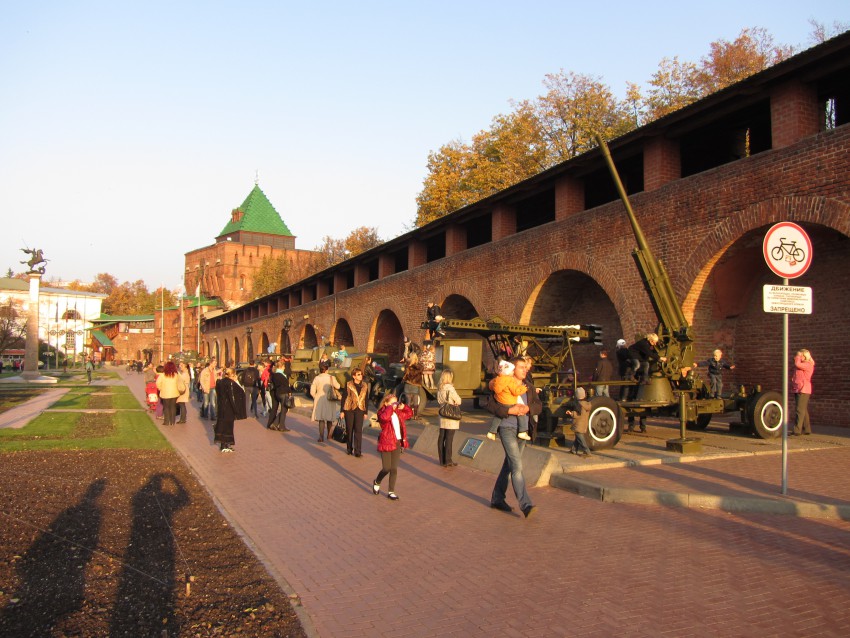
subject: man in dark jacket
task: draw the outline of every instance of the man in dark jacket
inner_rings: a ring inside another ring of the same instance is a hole
[[[660,341],[658,335],[654,333],[650,333],[644,338],[629,346],[629,353],[632,361],[631,366],[631,374],[643,384],[649,384],[649,377],[650,363],[666,362],[666,357],[660,357],[654,346]]]
[[[250,410],[256,419],[258,417],[257,408],[257,400],[259,393],[259,373],[255,365],[250,365],[241,372],[240,383],[246,391],[246,394],[250,393],[251,401]]]
[[[285,425],[286,416],[288,411],[286,400],[291,391],[290,385],[288,379],[284,373],[284,363],[279,360],[275,366],[274,372],[271,375],[269,381],[269,390],[272,402],[267,424],[267,429],[285,432],[290,431]]]
[[[433,340],[438,336],[440,336],[439,324],[442,319],[441,310],[440,306],[432,302],[428,302],[426,312],[426,319],[428,327],[427,340]]]
[[[615,380],[613,363],[608,356],[609,354],[607,348],[600,351],[598,361],[592,377],[592,381],[603,382]],[[606,384],[595,385],[596,395],[610,397],[608,385]]]

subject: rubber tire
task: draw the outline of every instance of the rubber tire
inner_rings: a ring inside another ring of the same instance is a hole
[[[763,439],[773,439],[781,435],[783,419],[782,408],[782,395],[775,391],[767,391],[756,394],[748,403],[746,409],[748,421],[756,435]]]
[[[617,402],[611,398],[602,396],[591,399],[591,411],[586,439],[591,450],[599,450],[614,447],[621,439],[623,418],[622,412]]]
[[[701,431],[706,429],[711,421],[713,415],[709,414],[698,414],[696,421],[687,421],[687,429],[692,430],[697,430]]]

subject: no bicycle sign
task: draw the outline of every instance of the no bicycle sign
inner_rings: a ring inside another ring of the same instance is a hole
[[[771,227],[764,238],[763,247],[764,258],[768,266],[774,273],[783,278],[792,279],[803,275],[811,265],[813,252],[811,240],[806,232],[799,226],[791,222],[780,222]]]

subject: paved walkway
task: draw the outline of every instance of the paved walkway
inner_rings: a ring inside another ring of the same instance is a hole
[[[289,414],[291,433],[267,432],[254,418],[236,423],[236,453],[222,456],[212,442],[211,422],[200,420],[194,405],[186,425],[159,426],[284,587],[299,603],[303,621],[309,633],[320,637],[455,636],[844,636],[850,617],[850,525],[847,521],[598,502],[550,486],[530,490],[540,514],[528,520],[488,508],[494,476],[469,468],[443,469],[431,458],[415,451],[403,455],[397,490],[401,501],[372,496],[370,485],[380,465],[372,437],[364,441],[364,458],[349,457],[338,443],[317,444],[315,427],[305,416]],[[672,471],[694,472],[689,480],[712,485],[731,481],[723,466],[658,466],[672,486],[678,480]],[[842,500],[848,496],[822,488],[833,472],[825,455],[805,489]],[[657,480],[646,473],[627,475],[631,468],[610,471],[609,480]],[[130,375],[126,383],[141,400],[143,392],[141,377]]]

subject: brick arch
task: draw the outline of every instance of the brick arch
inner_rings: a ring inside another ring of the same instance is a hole
[[[402,341],[404,333],[398,308],[385,307],[377,313],[370,326],[367,342],[367,350],[374,352],[386,352],[390,361],[397,361],[401,359],[402,351]]]
[[[622,288],[621,284],[609,269],[592,256],[568,252],[553,254],[549,259],[534,266],[533,270],[528,282],[523,289],[517,291],[517,300],[514,314],[520,323],[529,323],[535,306],[539,301],[538,297],[543,287],[553,274],[563,271],[575,271],[588,277],[596,283],[611,302],[619,315],[623,314],[622,309],[627,306],[625,292]]]
[[[681,265],[681,282],[696,282],[705,270],[705,265],[718,259],[726,249],[750,231],[782,221],[789,221],[822,225],[842,233],[846,236],[850,236],[850,205],[836,200],[823,197],[807,197],[800,196],[772,198],[753,204],[739,213],[728,216],[713,228],[691,252],[688,259]],[[693,284],[686,296],[690,297],[693,292]]]
[[[440,305],[444,317],[468,320],[478,316],[478,312],[473,302],[466,296],[456,293],[452,293],[446,297]]]
[[[331,342],[335,345],[342,343],[348,346],[354,346],[354,340],[350,323],[345,317],[338,315],[337,319],[333,327],[331,334]]]

